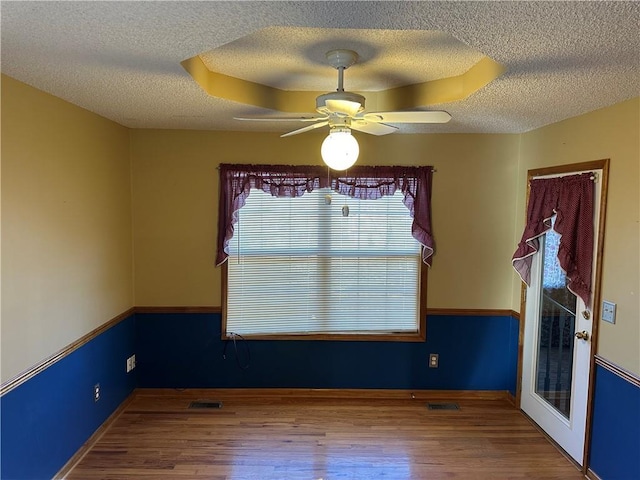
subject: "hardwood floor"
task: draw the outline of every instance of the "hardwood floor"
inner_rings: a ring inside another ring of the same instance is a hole
[[[270,396],[259,398],[252,395],[190,391],[154,392],[137,392],[131,402],[66,478],[70,480],[114,479],[306,480],[377,479],[411,480],[432,479],[583,479],[583,475],[517,410],[505,400],[453,400],[460,406],[460,410],[428,410],[426,400],[408,399],[301,398]],[[224,404],[222,409],[188,409],[192,400],[220,400]]]

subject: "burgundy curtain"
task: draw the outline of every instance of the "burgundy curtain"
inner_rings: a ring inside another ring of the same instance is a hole
[[[221,164],[219,168],[220,180],[217,251],[216,264],[221,265],[228,258],[228,244],[233,236],[235,224],[238,220],[238,212],[245,204],[251,188],[259,189],[274,196],[287,197],[298,197],[317,188],[329,187],[337,193],[365,200],[374,200],[386,195],[393,195],[399,188],[404,194],[404,203],[413,219],[412,228],[412,235],[422,246],[422,259],[429,267],[434,250],[434,243],[431,227],[431,191],[433,166],[409,167],[358,166],[352,167],[345,172],[336,172],[321,166],[306,166]]]
[[[558,254],[558,260],[561,267],[566,273],[568,281],[567,286],[571,292],[580,297],[590,309],[593,248],[594,242],[594,189],[593,172],[569,176],[531,180],[526,224],[522,238],[512,258],[513,266],[526,284],[530,285],[532,257],[539,249],[539,237],[551,228],[551,218],[557,213],[554,229],[561,236]]]

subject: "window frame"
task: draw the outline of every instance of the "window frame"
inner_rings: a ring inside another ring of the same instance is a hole
[[[251,188],[257,188],[274,196],[291,197],[300,196],[317,188],[329,187],[339,194],[366,200],[374,200],[400,189],[404,194],[404,202],[412,219],[411,234],[421,245],[417,283],[418,307],[417,332],[389,332],[335,333],[243,334],[242,338],[253,340],[321,340],[426,342],[427,286],[427,276],[432,256],[435,252],[432,230],[431,211],[432,174],[435,169],[431,166],[355,166],[347,172],[337,172],[322,166],[306,165],[220,164],[218,168],[220,173],[216,265],[221,267],[222,322],[221,339],[227,340],[233,337],[227,334],[228,284],[227,249],[234,232],[234,225],[237,220],[234,213],[242,208]]]

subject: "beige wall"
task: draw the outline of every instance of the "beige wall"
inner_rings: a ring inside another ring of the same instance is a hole
[[[220,306],[220,270],[214,266],[218,189],[216,165],[223,163],[319,164],[319,148],[325,133],[314,132],[281,140],[277,134],[197,131],[130,130],[6,77],[2,76],[2,175],[1,180],[2,236],[1,310],[2,314],[2,382],[7,380],[134,305],[167,306]],[[617,325],[602,324],[599,353],[633,372],[640,372],[639,263],[639,99],[634,100],[521,135],[479,135],[451,134],[371,136],[359,135],[362,164],[434,165],[433,215],[436,253],[429,277],[429,308],[519,309],[519,281],[509,261],[522,228],[527,169],[607,158],[611,160],[603,281],[603,297],[618,304]]]
[[[435,165],[438,171],[434,177],[433,212],[436,254],[429,278],[429,308],[504,308],[519,311],[520,281],[511,268],[510,259],[522,230],[527,169],[605,158],[611,159],[603,283],[604,298],[618,303],[618,323],[601,325],[599,353],[633,372],[640,371],[640,333],[638,280],[640,243],[638,238],[639,178],[638,99],[630,101],[521,135],[396,135],[381,137],[358,136],[361,147],[360,163],[379,164]],[[220,305],[220,270],[214,267],[217,206],[217,164],[222,163],[273,163],[300,164],[321,162],[318,153],[324,134],[316,133],[281,139],[277,135],[218,132],[135,130],[132,134],[136,305]]]
[[[122,312],[133,306],[132,281],[131,212],[129,149],[129,133],[127,129],[103,118],[2,75],[1,95],[2,177],[1,191],[2,235],[1,376],[3,382],[36,364]]]
[[[598,353],[634,373],[640,375],[640,102],[637,98],[611,107],[596,111],[536,130],[523,135],[518,176],[517,211],[516,230],[521,233],[524,220],[527,170],[542,167],[576,163],[609,158],[610,162],[603,262],[602,290],[603,298],[617,304],[617,317],[615,326],[601,321],[599,329]],[[519,279],[514,276],[514,294],[512,304],[515,310],[519,310]]]
[[[214,266],[217,225],[218,175],[216,168],[219,163],[319,164],[320,145],[326,133],[300,135],[284,139],[275,134],[191,131],[134,130],[132,135],[133,185],[136,305],[220,306],[221,302],[220,269]],[[513,248],[517,165],[519,140],[517,135],[395,135],[380,137],[360,135],[361,153],[359,163],[374,164],[434,165],[433,216],[436,251],[433,267],[430,272],[428,306],[435,308],[510,308],[512,281],[510,259]]]

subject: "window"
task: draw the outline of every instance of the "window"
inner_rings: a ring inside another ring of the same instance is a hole
[[[419,202],[412,196],[408,202],[409,187],[384,186],[384,194],[352,196],[341,195],[337,179],[306,186],[299,194],[275,195],[273,185],[267,186],[250,175],[251,180],[241,182],[242,201],[232,209],[232,235],[222,240],[227,258],[224,271],[223,306],[223,337],[233,333],[254,338],[323,338],[418,341],[424,340],[426,275],[423,246],[416,238],[416,222],[411,207]],[[230,199],[221,192],[221,202]],[[282,177],[275,181],[282,187]]]

